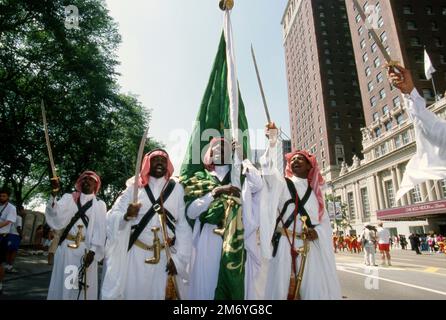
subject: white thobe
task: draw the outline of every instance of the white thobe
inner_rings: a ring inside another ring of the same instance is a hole
[[[82,258],[87,250],[95,252],[94,260],[87,270],[87,300],[96,300],[98,297],[98,262],[103,259],[106,233],[106,204],[101,200],[97,200],[94,194],[88,195],[81,193],[80,198],[81,207],[89,201],[93,199],[92,206],[85,213],[89,220],[87,229],[80,218],[70,230],[69,234],[73,235],[77,234],[79,225],[83,225],[83,234],[85,237],[85,241],[80,243],[79,247],[74,249],[67,246],[75,242],[67,239],[66,238],[56,250],[50,284],[47,298],[50,300],[76,300],[78,296],[77,269],[80,267]],[[49,201],[46,208],[46,221],[51,228],[58,230],[66,228],[74,215],[78,212],[78,208],[73,198],[72,194],[65,194],[58,202],[53,197]],[[84,299],[84,291],[82,291],[79,297],[80,301]]]
[[[267,173],[264,177],[265,181],[262,193],[261,214],[262,218],[260,232],[262,252],[264,258],[269,259],[268,272],[265,289],[264,299],[273,300],[287,300],[288,291],[292,269],[291,246],[285,235],[281,236],[276,255],[272,258],[272,248],[271,241],[274,231],[276,220],[284,205],[291,197],[285,180],[276,168],[271,166],[271,161],[268,150],[262,160],[262,170]],[[320,222],[318,217],[319,205],[315,194],[312,190],[310,197],[304,206],[319,238],[309,242],[309,248],[300,293],[302,300],[316,300],[341,299],[341,292],[336,269],[335,259],[332,247],[332,230],[327,212],[324,212]],[[308,187],[308,180],[295,177],[291,178],[300,199],[304,197]],[[284,223],[293,213],[295,206],[293,202],[288,207],[282,219]],[[296,225],[296,233],[302,233],[302,223],[299,214]],[[295,248],[304,246],[302,240],[295,239]],[[300,254],[296,261],[298,271],[301,261]],[[292,236],[294,223],[287,229]],[[284,227],[280,222],[278,227]],[[269,171],[264,169],[269,166]]]
[[[142,206],[136,219],[126,222],[124,217],[128,207],[132,201],[134,186],[130,185],[117,200],[107,216],[107,237],[106,254],[107,266],[101,293],[102,299],[151,300],[165,300],[167,277],[166,267],[167,261],[165,249],[161,250],[160,262],[156,264],[145,264],[146,259],[153,257],[153,251],[147,251],[135,245],[128,251],[129,240],[132,226],[137,225],[152,206],[151,202],[144,188],[139,188],[138,195],[138,201]],[[175,244],[171,247],[172,257],[178,272],[177,281],[179,287],[181,299],[187,299],[187,287],[185,283],[188,279],[188,265],[190,260],[192,231],[185,218],[184,188],[177,182],[169,197],[164,202],[164,206],[176,220],[175,227]],[[154,240],[153,227],[159,227],[158,236],[162,245],[164,244],[158,214],[155,214],[137,239],[145,244],[152,245]],[[167,179],[150,177],[149,186],[155,199],[158,199]],[[174,234],[166,225],[169,238],[173,238]]]
[[[446,121],[442,119],[426,108],[426,102],[414,88],[410,95],[403,95],[405,104],[408,112],[413,121],[417,147],[416,153],[408,163],[399,189],[397,193],[396,200],[398,200],[416,185],[424,182],[428,180],[446,179]]]
[[[215,291],[217,287],[221,256],[221,252],[223,240],[221,236],[214,233],[214,229],[219,228],[215,225],[209,224],[204,224],[201,230],[201,223],[198,218],[203,213],[208,210],[211,203],[214,199],[210,192],[204,196],[193,201],[189,206],[187,210],[187,214],[190,219],[196,219],[193,231],[193,249],[191,267],[190,291],[189,298],[195,300],[213,300],[215,296]],[[258,275],[261,260],[259,248],[257,244],[256,235],[259,225],[259,192],[262,187],[262,180],[256,168],[244,160],[244,166],[250,169],[246,173],[246,179],[242,188],[242,215],[244,230],[244,243],[247,254],[245,266],[245,299],[250,300],[256,299],[255,287],[255,280]],[[228,172],[230,168],[229,166],[216,166],[214,171],[210,174],[222,181]]]

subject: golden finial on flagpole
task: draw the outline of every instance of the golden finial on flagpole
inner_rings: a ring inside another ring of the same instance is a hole
[[[234,5],[234,0],[220,0],[219,2],[219,6],[221,10],[232,10],[232,9]]]

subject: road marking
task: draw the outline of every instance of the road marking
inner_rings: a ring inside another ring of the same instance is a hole
[[[417,264],[411,263],[403,262],[401,263],[405,265],[403,266],[408,266],[408,267],[412,266],[417,267],[422,269],[424,270],[410,270],[413,271],[417,271],[426,272],[425,269],[437,268],[436,269],[438,270],[434,271],[426,271],[429,272],[436,272],[440,270],[442,270],[446,271],[446,269],[445,268],[437,267],[432,267],[428,265]],[[338,260],[346,260],[355,261],[359,260],[361,261],[364,259],[360,257],[356,257],[342,256],[344,257],[339,257],[340,259]],[[406,260],[408,259],[392,258],[392,260],[393,262],[399,260]],[[440,273],[436,273],[439,274],[445,275],[446,274]],[[412,261],[414,260],[410,260],[408,261]]]
[[[428,269],[427,267],[424,271],[423,269],[424,272],[432,273],[436,273],[439,269],[440,268],[430,267]]]
[[[369,278],[372,278],[392,283],[413,288],[430,292],[446,296],[446,292],[441,291],[428,288],[415,285],[398,281],[390,279],[384,278],[378,276],[374,276],[370,274],[366,274],[348,270],[342,267],[338,270],[345,272],[354,274]]]

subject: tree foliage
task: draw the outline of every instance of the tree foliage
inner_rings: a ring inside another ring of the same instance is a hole
[[[116,50],[121,40],[115,23],[109,15],[103,0],[68,1],[56,0],[7,0],[0,3],[0,139],[2,146],[0,157],[0,182],[12,187],[16,204],[21,204],[28,201],[34,196],[48,191],[48,179],[51,175],[45,142],[40,105],[43,99],[46,109],[50,137],[57,169],[62,181],[63,191],[72,191],[74,182],[81,172],[88,169],[96,171],[103,179],[102,197],[110,204],[124,185],[125,180],[133,174],[137,150],[141,136],[150,119],[150,114],[134,96],[122,94],[118,85],[116,68],[118,64]],[[79,29],[68,29],[65,25],[65,8],[70,4],[79,8]]]

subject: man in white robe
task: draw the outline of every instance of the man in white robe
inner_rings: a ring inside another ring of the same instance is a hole
[[[61,199],[57,201],[57,191],[53,191],[45,211],[46,221],[50,227],[57,230],[64,229],[55,253],[53,269],[48,294],[48,300],[98,300],[98,262],[103,259],[106,233],[106,206],[103,201],[97,199],[96,195],[100,188],[101,182],[99,176],[91,171],[85,171],[78,179],[75,185],[77,192],[64,194]],[[87,287],[78,286],[78,272],[82,265],[86,266]],[[59,180],[52,180],[53,190],[59,190]],[[78,235],[81,242],[76,245],[76,239]]]
[[[400,199],[409,191],[417,185],[429,180],[438,180],[446,178],[446,121],[440,118],[431,111],[426,108],[426,103],[425,99],[421,97],[414,85],[410,71],[398,65],[399,66],[388,67],[388,75],[389,79],[394,86],[400,90],[403,95],[405,105],[410,118],[413,120],[417,146],[417,151],[408,164],[401,183],[400,188],[397,193],[396,200]]]
[[[186,220],[184,210],[184,190],[182,186],[171,178],[174,169],[168,155],[164,150],[157,149],[147,154],[144,158],[139,179],[138,203],[133,203],[134,183],[129,181],[129,186],[117,200],[107,216],[106,271],[102,287],[101,295],[102,299],[150,300],[164,300],[166,296],[166,286],[168,282],[168,275],[175,276],[179,292],[175,294],[182,299],[187,299],[187,287],[185,283],[188,279],[188,267],[191,251],[191,229]],[[157,203],[165,210],[167,216],[166,225],[173,260],[168,261],[165,248],[166,243],[161,232],[161,227],[158,210],[155,212],[141,232],[129,250],[129,242],[133,233],[138,230],[138,226],[148,211],[154,209]],[[154,257],[155,253],[153,248],[155,236],[154,228],[159,228],[156,233],[161,245],[159,260],[146,264],[146,260]],[[166,298],[174,298],[174,294],[170,295]],[[171,277],[169,281],[173,282]]]
[[[260,267],[261,259],[256,236],[259,225],[259,192],[262,187],[261,177],[257,169],[246,159],[243,163],[245,179],[241,190],[231,185],[230,176],[231,165],[230,167],[231,146],[228,141],[222,138],[215,138],[211,141],[203,162],[206,168],[204,175],[209,175],[217,179],[219,185],[202,196],[197,198],[188,205],[187,210],[188,219],[195,220],[193,231],[193,250],[191,266],[190,293],[189,298],[195,300],[234,299],[241,299],[252,300],[257,298],[255,290],[255,283]],[[241,198],[243,233],[243,241],[246,254],[244,269],[244,283],[239,284],[244,292],[241,296],[233,292],[229,293],[223,289],[217,293],[222,255],[223,237],[213,231],[219,228],[219,225],[209,223],[202,223],[201,219],[207,212],[214,202],[219,200],[224,195]]]
[[[328,214],[324,208],[324,201],[321,188],[324,182],[319,170],[315,157],[304,151],[293,152],[286,156],[287,161],[286,174],[289,183],[296,189],[292,192],[297,192],[298,198],[293,199],[290,188],[275,164],[276,154],[277,130],[273,124],[268,131],[270,139],[270,145],[261,160],[263,177],[265,181],[262,193],[260,237],[261,241],[262,255],[269,260],[268,272],[264,299],[275,300],[295,299],[296,280],[301,264],[302,255],[295,252],[304,245],[301,235],[303,231],[302,215],[307,216],[309,229],[307,235],[309,243],[309,247],[299,294],[301,300],[311,300],[341,299],[341,291],[336,270],[335,259],[332,246],[332,230]],[[301,201],[306,212],[301,209],[295,210],[296,204]],[[273,237],[278,241],[275,249],[272,245]],[[294,264],[292,256],[296,257]]]

